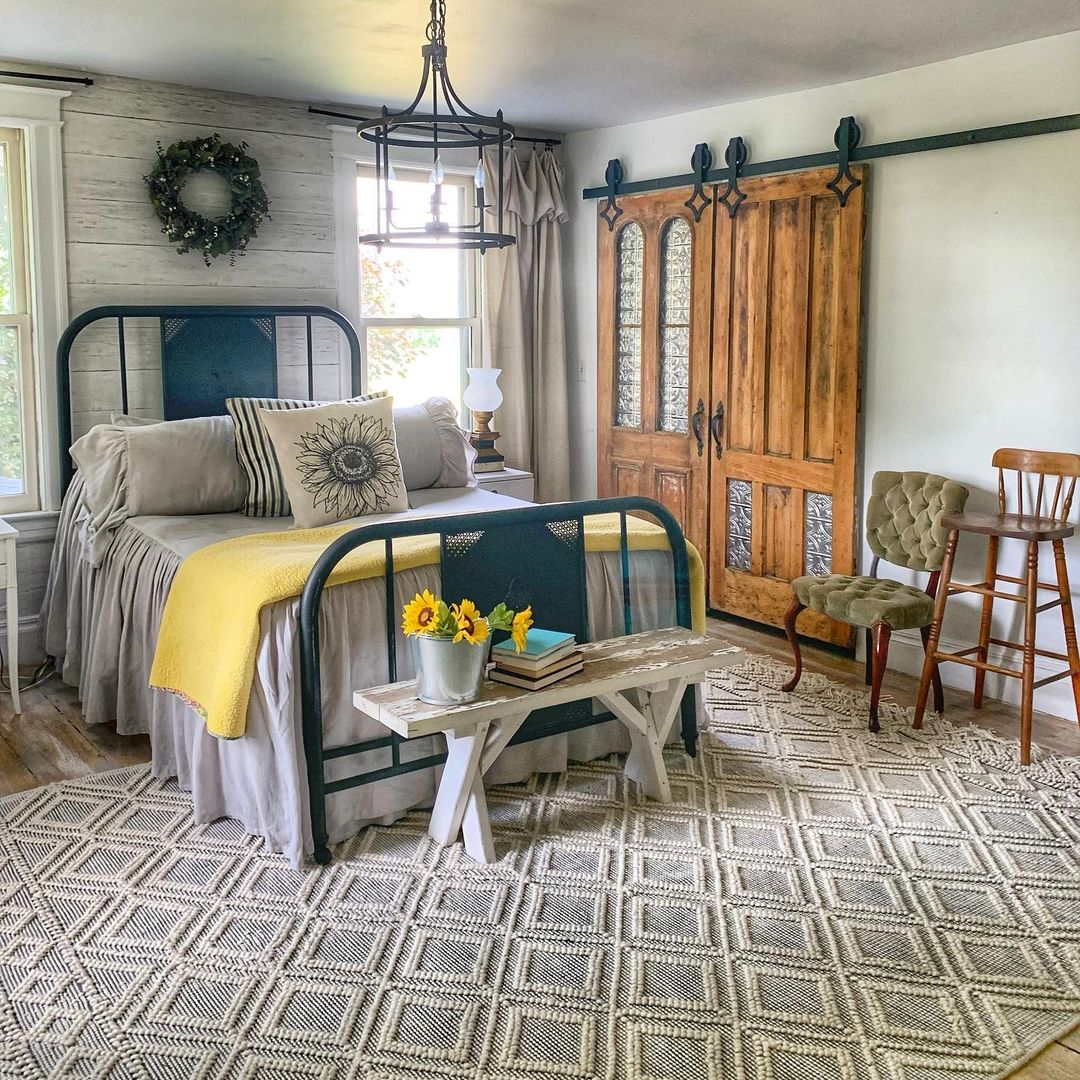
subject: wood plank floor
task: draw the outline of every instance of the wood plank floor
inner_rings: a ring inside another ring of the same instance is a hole
[[[147,762],[151,759],[149,741],[145,736],[123,737],[106,727],[84,723],[75,692],[54,677],[41,687],[23,693],[23,715],[13,716],[7,694],[0,696],[0,795],[112,768]],[[1012,1075],[1019,1080],[1078,1080],[1080,1076],[1080,1024],[1073,1032],[1059,1039]],[[954,723],[975,723],[1005,737],[1017,737],[1019,724],[1018,709],[989,699],[981,712],[970,709],[970,697],[946,688],[947,715]],[[710,629],[749,651],[790,664],[789,648],[782,636],[740,624],[710,620]],[[1037,713],[1034,719],[1034,741],[1048,751],[1080,757],[1080,728],[1073,722]],[[803,648],[804,670],[824,674],[850,686],[862,686],[863,664],[808,644]],[[901,702],[914,702],[917,680],[904,674],[888,672],[883,691]]]

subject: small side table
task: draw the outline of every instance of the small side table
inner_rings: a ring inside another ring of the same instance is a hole
[[[530,502],[535,502],[535,477],[531,472],[510,468],[488,472],[477,472],[476,477],[480,487],[499,494]]]
[[[16,542],[18,538],[18,530],[0,517],[0,589],[6,590],[6,610],[9,677],[13,710],[17,714],[21,713],[19,686],[19,622]]]
[[[477,700],[461,705],[434,706],[417,700],[414,680],[354,692],[354,706],[406,739],[443,732],[448,752],[430,821],[429,835],[442,846],[453,844],[461,831],[466,852],[479,863],[493,863],[495,856],[482,777],[533,710],[590,698],[598,699],[628,728],[632,746],[624,770],[649,798],[668,804],[673,799],[662,755],[687,685],[700,680],[707,672],[742,662],[746,654],[725,641],[677,627],[582,644],[584,670],[542,690],[530,691],[487,680]]]

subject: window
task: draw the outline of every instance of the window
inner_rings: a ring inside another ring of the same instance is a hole
[[[360,245],[360,310],[359,331],[367,368],[367,387],[372,390],[388,390],[399,404],[414,404],[434,395],[450,398],[462,415],[462,395],[466,379],[464,369],[479,359],[479,253],[457,249],[413,249]],[[425,172],[398,169],[393,184],[395,219],[404,226],[425,221],[432,195]],[[443,186],[443,219],[456,225],[474,203],[471,178],[447,175]],[[357,190],[359,234],[375,231],[376,184],[373,171],[362,166],[358,168]]]
[[[18,130],[0,128],[0,513],[35,509],[39,503],[37,460],[36,407],[34,397],[34,373],[31,326],[29,260],[26,221],[26,175],[22,133]]]

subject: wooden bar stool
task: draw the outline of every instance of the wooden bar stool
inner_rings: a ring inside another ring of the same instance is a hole
[[[943,517],[942,524],[949,532],[917,700],[914,727],[921,728],[932,676],[942,661],[959,663],[976,669],[973,706],[981,709],[986,671],[1021,680],[1021,764],[1030,764],[1033,689],[1064,678],[1071,678],[1077,716],[1080,723],[1080,658],[1063,542],[1076,531],[1068,519],[1080,469],[1080,454],[999,448],[991,462],[998,470],[998,514],[968,512]],[[978,645],[953,654],[938,651],[947,597],[957,593],[973,593],[983,597]],[[958,538],[962,531],[989,536],[985,581],[973,585],[953,584],[951,578]],[[1024,604],[1024,633],[1022,643],[990,637],[994,599]],[[1066,654],[1035,647],[1037,614],[1056,607],[1061,608]],[[1027,541],[1026,570],[1022,578],[997,573],[999,545],[1002,537]],[[1019,670],[987,662],[989,645],[1021,651],[1023,664]],[[1051,543],[1056,567],[1056,583],[1038,581],[1039,544]],[[1034,681],[1035,656],[1065,661],[1065,671]],[[1017,512],[1007,512],[1005,471],[1016,472]],[[999,581],[1022,587],[1018,595],[997,589]],[[1056,599],[1038,604],[1038,590],[1056,593]]]

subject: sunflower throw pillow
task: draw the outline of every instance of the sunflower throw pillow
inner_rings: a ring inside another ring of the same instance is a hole
[[[312,528],[355,517],[403,511],[408,507],[407,494],[397,448],[391,397],[385,396],[365,402],[342,402],[318,407],[286,411],[260,410],[260,417],[274,445],[297,528]]]

